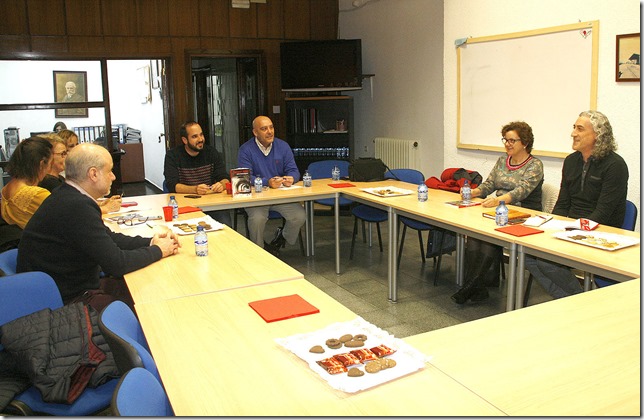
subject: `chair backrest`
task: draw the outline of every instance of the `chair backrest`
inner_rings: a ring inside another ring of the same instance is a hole
[[[331,172],[333,167],[337,165],[340,170],[340,177],[349,177],[349,162],[344,160],[323,160],[310,163],[307,169],[313,180],[314,179],[331,178]]]
[[[551,213],[558,198],[559,188],[552,184],[546,183],[544,182],[542,185],[542,211],[547,213]]]
[[[0,253],[0,269],[3,271],[5,275],[11,275],[16,274],[17,259],[18,249],[14,248]]]
[[[165,193],[169,193],[169,190],[167,186],[166,180],[164,178],[162,185],[162,192]]]
[[[112,413],[117,416],[173,416],[174,414],[165,391],[161,384],[148,370],[141,368],[133,368],[123,375],[115,389],[111,403]]]
[[[150,353],[147,341],[138,320],[133,312],[126,304],[121,301],[114,301],[104,308],[99,317],[99,327],[112,352],[116,364],[120,372],[124,373],[136,367],[144,368],[151,372],[159,382],[161,380],[154,360]]]
[[[0,326],[19,318],[33,313],[46,308],[55,309],[62,307],[63,303],[60,293],[56,284],[52,278],[44,272],[35,271],[15,274],[13,275],[0,277]]]
[[[623,229],[633,231],[635,230],[636,221],[637,221],[638,212],[637,208],[633,202],[626,200],[626,209],[623,223],[621,227]]]
[[[401,181],[415,184],[417,185],[425,181],[424,175],[420,171],[413,169],[408,169],[405,168],[401,169],[396,169],[388,170],[385,174],[385,179],[398,179]]]

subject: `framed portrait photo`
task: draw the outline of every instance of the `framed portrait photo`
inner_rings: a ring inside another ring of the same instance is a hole
[[[616,82],[625,82],[640,81],[640,33],[631,33],[633,34],[616,35]]]
[[[59,103],[80,102],[87,102],[87,72],[83,71],[53,71],[54,91],[55,102]],[[84,117],[88,117],[88,108],[64,108],[62,109],[55,109],[55,114],[56,118],[67,117],[65,118]]]

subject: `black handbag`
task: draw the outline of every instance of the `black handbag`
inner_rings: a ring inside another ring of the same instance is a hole
[[[384,175],[388,168],[380,158],[359,158],[353,160],[349,166],[349,177],[350,181],[362,182],[381,181],[385,179]]]

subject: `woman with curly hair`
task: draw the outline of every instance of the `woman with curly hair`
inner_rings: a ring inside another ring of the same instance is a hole
[[[609,120],[603,113],[593,110],[581,112],[573,125],[572,138],[572,149],[576,151],[567,156],[563,165],[560,192],[552,213],[558,215],[575,219],[586,218],[601,224],[620,228],[624,219],[629,175],[626,163],[615,151],[617,147]],[[568,267],[536,258],[526,257],[525,261],[526,267],[546,291],[555,299],[582,292],[582,287]]]
[[[501,202],[540,211],[542,207],[541,200],[544,175],[542,162],[531,154],[534,141],[532,129],[526,122],[516,121],[507,124],[501,128],[502,140],[506,150],[506,155],[499,157],[494,167],[485,181],[471,191],[473,197],[484,197],[482,207],[496,207]],[[502,252],[502,247],[472,238],[468,238],[465,257],[466,262],[465,283],[463,287],[450,298],[458,304],[465,304],[468,300],[475,302],[486,300],[489,296],[485,282],[488,272],[492,269],[497,281],[499,276],[498,269]]]

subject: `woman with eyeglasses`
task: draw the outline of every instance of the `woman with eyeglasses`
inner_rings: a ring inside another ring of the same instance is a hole
[[[65,141],[55,133],[38,135],[48,141],[52,144],[52,154],[53,156],[51,168],[44,178],[40,181],[39,186],[48,190],[51,192],[65,181],[65,179],[61,174],[65,169],[65,162],[67,154],[67,149]]]
[[[52,145],[45,139],[38,137],[30,137],[20,142],[11,156],[6,170],[11,176],[11,180],[1,189],[1,211],[2,217],[8,224],[17,226],[23,229],[44,200],[51,194],[47,189],[38,186],[39,182],[43,179],[50,170],[52,162]]]
[[[505,147],[506,155],[499,158],[486,180],[477,187],[471,190],[472,197],[483,197],[482,207],[497,207],[502,200],[506,203],[531,209],[541,211],[542,186],[544,177],[542,162],[531,154],[534,141],[532,129],[526,122],[516,121],[503,126],[501,131],[502,137],[501,141]],[[498,246],[468,237],[465,259],[466,263],[465,272],[465,285],[450,298],[458,304],[463,304],[468,301],[477,302],[485,300],[490,296],[485,285],[498,285],[498,269],[502,255],[502,248]],[[494,278],[492,283],[486,284],[486,279],[492,268]]]

